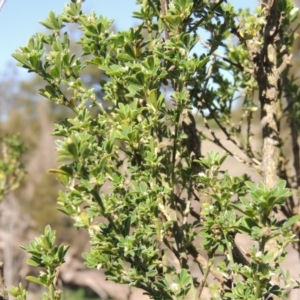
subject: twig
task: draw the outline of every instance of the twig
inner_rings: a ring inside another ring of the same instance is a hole
[[[210,127],[204,114],[202,110],[201,113],[201,114],[203,118],[205,127],[206,127],[211,135],[212,135],[213,139],[211,139],[207,136],[202,133],[204,132],[201,133],[204,138],[204,139],[216,144],[217,145],[227,153],[238,161],[242,163],[251,168],[254,168],[259,170],[258,167],[260,164],[260,162],[253,158],[252,161],[253,162],[248,162],[232,152],[227,148],[223,145],[217,137],[215,133]]]
[[[252,160],[255,157],[252,157],[248,154],[251,154],[241,145],[236,142],[228,132],[226,128],[220,122],[215,115],[213,111],[209,108],[211,114],[214,120],[225,135],[227,139],[228,140],[232,142],[237,148],[243,152],[245,152],[247,153],[249,158]],[[214,105],[215,106],[213,102],[212,105]]]
[[[189,245],[187,249],[189,253],[200,265],[203,269],[207,269],[208,267],[208,262],[196,249],[193,245]],[[229,288],[231,288],[231,282],[219,271],[212,266],[210,268],[210,273],[221,283],[225,285]]]
[[[212,262],[213,261],[209,260],[203,277],[200,284],[198,296],[198,299],[201,299],[201,295],[202,293],[206,282],[212,266]]]
[[[226,129],[219,121],[214,115],[212,109],[208,108],[213,117],[215,121],[226,136],[227,140],[231,141],[235,146],[243,152],[247,152],[249,159],[251,159],[252,163],[249,163],[237,156],[232,153],[224,147],[209,126],[203,112],[201,111],[204,121],[206,127],[210,132],[214,139],[214,142],[221,147],[221,148],[234,157],[239,161],[245,164],[250,167],[257,166],[259,165],[259,162],[256,160],[252,151],[249,152],[249,148],[244,150],[244,147],[236,142],[227,131]],[[214,58],[209,68],[204,85],[203,92],[199,95],[198,106],[199,111],[202,106],[208,83],[208,81],[212,73],[213,65],[216,59]],[[215,56],[213,57],[218,57],[224,60],[240,69],[249,73],[254,73],[250,70],[245,69],[242,65],[234,63],[215,51],[215,52],[211,53]],[[203,41],[199,35],[198,36],[199,40],[201,44],[210,50],[210,46]]]
[[[234,262],[242,264],[244,266],[250,266],[250,263],[245,256],[239,247],[235,242],[232,250],[232,254]]]
[[[214,57],[218,57],[234,66],[243,71],[245,71],[252,74],[253,72],[251,70],[244,67],[241,64],[233,62],[227,58],[216,51],[215,51],[211,53]],[[199,42],[206,48],[210,51],[211,51],[211,47],[206,43],[202,40],[202,38],[198,35]]]
[[[6,1],[7,0],[1,0],[0,5],[0,12],[3,6]]]
[[[186,205],[185,200],[181,199],[179,196],[175,195],[174,194],[174,198],[176,202],[180,204],[183,210],[187,210],[187,203]],[[200,221],[201,219],[201,218],[200,214],[195,211],[192,207],[188,207],[190,215],[194,217],[196,220]]]
[[[208,84],[209,79],[210,79],[215,61],[215,57],[211,63],[206,76],[206,80],[204,84],[203,91],[198,97],[199,98],[197,106],[198,109],[196,113],[200,111],[202,116],[204,120],[205,126],[209,131],[213,137],[214,138],[213,142],[219,146],[229,154],[234,157],[239,161],[244,163],[245,164],[250,167],[256,166],[256,168],[259,164],[259,162],[255,159],[254,155],[252,156],[249,155],[249,151],[245,151],[248,155],[249,159],[251,159],[253,163],[249,163],[244,160],[231,152],[222,144],[211,129],[201,108],[202,107]],[[246,149],[237,143],[231,136],[227,131],[225,127],[220,123],[214,115],[213,111],[209,108],[208,108],[216,123],[226,136],[227,140],[231,141],[237,148],[244,152]],[[214,105],[213,102],[212,105]]]
[[[253,112],[249,110],[247,112],[246,119],[247,125],[246,133],[247,131],[246,138],[246,152],[249,157],[255,157],[252,149],[250,140],[251,136],[251,128],[253,117]],[[241,117],[240,121],[242,122],[243,118]],[[247,99],[246,97],[245,101]]]
[[[200,108],[201,106],[202,108],[202,103],[206,94],[208,83],[211,76],[213,70],[213,66],[215,62],[215,57],[213,57],[211,61],[210,65],[208,69],[207,74],[205,78],[205,82],[201,93],[198,97],[199,97],[198,104],[197,106],[198,110],[196,112],[195,117],[195,119],[197,115]]]
[[[240,263],[243,265],[249,266],[249,262],[244,255],[237,244],[235,243],[234,243],[232,251],[232,254],[234,262],[239,263]],[[189,211],[191,215],[199,221],[201,221],[201,217],[200,214],[199,214],[192,209],[194,208],[189,208]],[[185,201],[177,196],[175,196],[175,201],[180,204],[183,208],[184,209],[186,209],[187,205],[186,205]],[[203,259],[200,258],[198,261],[196,258],[196,260],[200,265],[202,269],[205,266],[200,262],[204,263]]]

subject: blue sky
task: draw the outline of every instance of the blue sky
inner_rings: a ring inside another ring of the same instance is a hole
[[[48,13],[52,10],[57,13],[62,12],[65,3],[70,2],[66,0],[6,0],[6,1],[0,13],[0,74],[2,74],[9,61],[15,63],[11,56],[11,55],[18,47],[26,45],[29,38],[35,33],[39,31],[43,31],[43,26],[38,23],[40,21],[46,19]],[[136,20],[131,17],[132,13],[137,7],[134,0],[86,0],[83,5],[84,12],[89,12],[94,9],[99,14],[101,14],[107,17],[115,20],[115,23],[118,29],[125,29],[135,24]],[[243,8],[248,7],[253,8],[257,2],[256,0],[241,1],[237,0],[229,1],[238,8],[243,7]]]

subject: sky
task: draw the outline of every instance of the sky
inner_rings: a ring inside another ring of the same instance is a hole
[[[58,14],[63,11],[64,4],[71,1],[63,0],[6,0],[0,12],[0,75],[10,63],[16,64],[11,56],[12,53],[21,46],[25,46],[30,37],[37,32],[43,31],[44,27],[38,21],[45,20],[51,10]],[[93,10],[104,16],[115,20],[116,27],[120,30],[129,28],[138,22],[138,20],[132,18],[132,12],[138,9],[138,7],[135,3],[135,0],[86,0],[83,4],[83,11],[87,13]],[[244,8],[248,7],[252,9],[258,1],[254,0],[243,1],[237,0],[231,0],[230,2],[238,8]]]

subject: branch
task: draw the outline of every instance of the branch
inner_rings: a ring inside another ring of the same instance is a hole
[[[162,17],[165,27],[165,38],[167,41],[170,37],[168,30],[168,29],[165,23],[165,19],[168,9],[168,5],[167,0],[160,0],[161,8],[162,15],[163,19]]]
[[[255,59],[253,59],[254,67],[254,71],[259,88],[259,97],[262,109],[261,123],[262,127],[263,145],[262,167],[263,179],[267,188],[271,188],[275,186],[278,180],[277,172],[279,163],[279,140],[280,142],[277,114],[277,101],[279,88],[278,84],[279,78],[279,73],[277,67],[276,27],[278,29],[278,23],[276,7],[278,1],[268,1],[264,0],[263,3],[266,7],[265,14],[267,22],[263,32],[263,36],[257,36],[256,39],[257,43],[263,37],[265,45],[262,49],[257,48],[255,41],[251,47],[248,43],[249,52],[253,53]]]
[[[198,299],[201,299],[201,295],[205,286],[205,284],[207,280],[210,270],[212,266],[212,260],[210,259],[208,263],[208,265],[206,269],[203,277],[200,284],[198,296]]]
[[[185,201],[186,200],[181,199],[179,196],[175,195],[174,194],[174,199],[177,203],[181,205],[182,209],[182,210],[186,210],[187,209],[187,205]],[[196,220],[200,221],[201,219],[201,218],[200,214],[195,211],[192,207],[189,207],[189,211],[190,215],[194,217]]]
[[[252,60],[254,67],[254,73],[259,89],[259,98],[261,105],[261,119],[263,146],[262,147],[262,159],[261,170],[265,186],[269,189],[275,187],[278,181],[278,171],[280,164],[279,158],[280,146],[279,124],[278,117],[278,102],[279,92],[281,88],[279,85],[280,74],[286,65],[283,65],[278,69],[277,65],[278,63],[277,58],[279,53],[277,45],[278,35],[279,30],[282,30],[280,22],[277,14],[278,4],[279,0],[263,0],[259,2],[263,8],[264,6],[263,15],[265,18],[266,22],[261,31],[254,37],[252,42],[246,43],[249,51],[252,55]],[[272,252],[278,254],[278,241],[274,238],[264,245],[262,247],[264,251]],[[279,275],[277,274],[272,276],[272,283],[279,285]],[[255,298],[263,293],[258,285]],[[280,298],[274,295],[273,300]],[[285,63],[289,62],[287,58]],[[261,47],[261,42],[264,46]]]

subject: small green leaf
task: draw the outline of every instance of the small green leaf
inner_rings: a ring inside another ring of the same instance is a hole
[[[27,67],[31,67],[31,65],[28,61],[24,54],[16,52],[12,54],[13,58],[14,58],[18,61],[23,65]]]
[[[121,53],[117,55],[117,59],[121,61],[132,61],[136,59],[127,53],[121,52],[123,53]]]
[[[40,262],[37,261],[32,258],[28,258],[30,259],[27,259],[27,264],[28,264],[32,266],[38,267],[41,266]]]
[[[285,222],[284,223],[281,228],[282,229],[288,228],[290,227],[298,221],[300,220],[300,215],[296,215],[290,218]]]
[[[189,275],[186,269],[182,269],[179,275],[180,283],[183,287],[184,286],[190,283],[191,282],[191,278],[190,273]]]
[[[27,276],[25,279],[29,281],[33,282],[37,284],[45,286],[44,285],[44,284],[39,278],[32,276]]]

